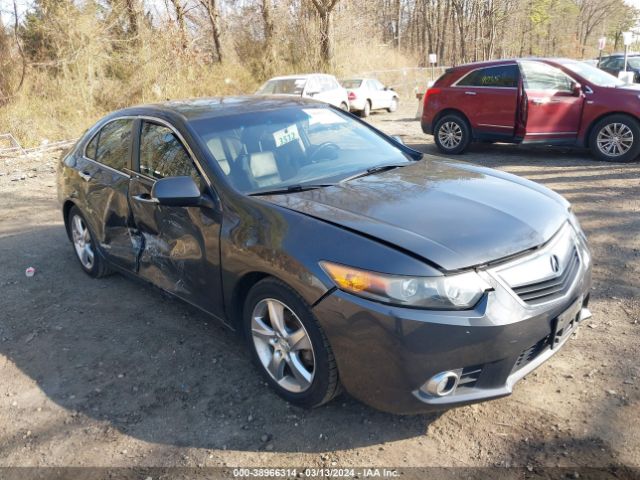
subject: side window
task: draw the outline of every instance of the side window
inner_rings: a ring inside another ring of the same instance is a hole
[[[505,65],[501,66],[484,68],[473,71],[457,82],[457,86],[478,87],[491,87],[514,88],[518,86],[519,72],[517,65]]]
[[[129,162],[132,128],[133,121],[129,119],[122,119],[113,121],[104,126],[97,137],[97,146],[95,156],[96,161],[117,170],[121,170],[129,166]]]
[[[553,90],[561,92],[572,92],[572,79],[560,70],[556,68],[541,62],[529,61],[522,61],[521,66],[523,71],[524,85],[526,89],[541,90]]]
[[[94,136],[87,145],[85,149],[85,156],[90,159],[95,160],[96,160],[97,144],[98,144],[99,132],[94,135]]]
[[[370,83],[372,84],[372,88],[376,90],[383,90],[384,88],[383,84],[377,80],[371,80]]]
[[[307,82],[306,87],[306,92],[320,92],[321,90],[319,82],[317,78],[315,77],[310,77]]]
[[[321,91],[324,92],[329,91],[333,89],[333,84],[331,78],[326,76],[322,76],[320,81],[321,87]]]
[[[170,128],[148,122],[143,122],[140,140],[140,173],[158,179],[174,176],[190,176],[198,181],[200,177],[186,150]]]

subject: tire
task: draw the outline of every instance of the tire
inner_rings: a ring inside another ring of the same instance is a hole
[[[267,278],[257,283],[250,291],[245,302],[243,312],[243,328],[253,361],[277,394],[290,403],[306,408],[318,407],[334,398],[339,392],[338,372],[334,356],[328,341],[317,320],[304,300],[293,290],[282,282],[273,278]],[[271,320],[271,311],[278,312],[279,307],[285,335]],[[267,368],[272,365],[271,373]]]
[[[448,154],[460,154],[464,152],[470,144],[472,139],[472,134],[471,129],[466,119],[456,114],[448,114],[437,121],[434,130],[434,140],[436,145],[441,152]]]
[[[637,160],[640,155],[640,123],[632,117],[621,114],[615,114],[606,117],[597,122],[592,129],[589,138],[589,147],[593,155],[600,160],[610,162],[618,162],[625,163]]]
[[[398,107],[398,98],[396,97],[394,97],[390,106],[387,110],[390,113],[392,113],[396,111]]]
[[[69,211],[67,224],[69,237],[74,248],[75,256],[84,272],[94,278],[100,278],[113,273],[106,262],[100,255],[96,247],[95,238],[85,218],[78,208],[74,206]]]
[[[340,106],[340,109],[344,110],[342,111],[347,111],[347,112],[349,111],[349,107],[347,103],[342,102]]]
[[[363,118],[365,118],[369,116],[371,112],[371,103],[368,99],[365,103],[364,109],[363,110],[359,112],[359,116]]]

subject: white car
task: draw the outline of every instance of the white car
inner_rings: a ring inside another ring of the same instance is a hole
[[[397,110],[399,99],[398,94],[392,88],[384,86],[381,82],[375,79],[359,78],[354,78],[341,81],[342,85],[347,89],[350,108],[350,110],[356,112],[363,117],[367,117],[372,110],[376,110],[385,109],[390,112]]]
[[[349,104],[347,91],[340,84],[334,76],[325,74],[307,74],[303,75],[296,75],[275,77],[267,81],[256,93],[258,95],[286,95],[310,98],[330,104],[347,111],[349,110]]]

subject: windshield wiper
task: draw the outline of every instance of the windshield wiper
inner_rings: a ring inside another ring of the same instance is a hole
[[[408,164],[393,164],[389,165],[383,165],[369,168],[362,172],[353,175],[342,180],[340,183],[342,183],[369,175],[386,171],[406,166]]]
[[[258,196],[267,195],[284,194],[297,192],[301,192],[315,189],[329,187],[335,184],[297,184],[280,188],[269,190],[253,192],[248,194],[250,196]]]

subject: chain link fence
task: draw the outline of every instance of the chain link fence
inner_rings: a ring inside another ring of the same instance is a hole
[[[397,91],[400,97],[407,99],[415,99],[417,94],[424,94],[429,85],[442,75],[449,67],[408,67],[404,68],[363,72],[361,72],[358,76],[377,79],[385,85],[392,88]]]

